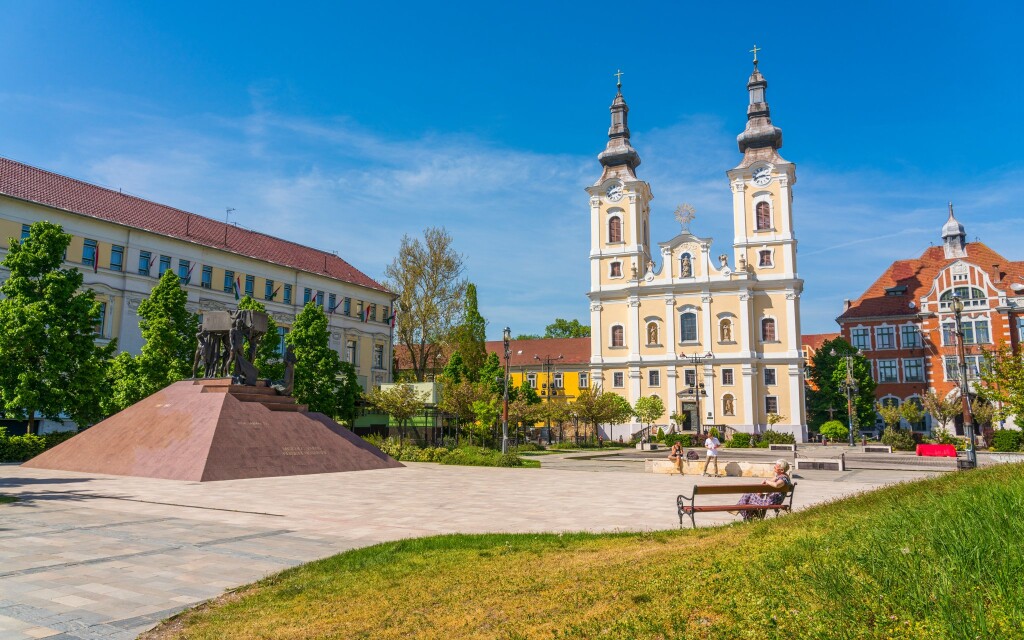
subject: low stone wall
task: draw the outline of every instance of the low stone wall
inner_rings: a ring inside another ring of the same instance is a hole
[[[763,463],[719,460],[719,473],[731,477],[747,477],[774,478],[774,462]],[[647,459],[645,463],[645,471],[660,474],[680,474],[680,469],[677,463],[670,460],[655,460]],[[704,465],[704,458],[697,461],[682,461],[682,475],[701,475]],[[714,469],[711,465],[709,472]]]

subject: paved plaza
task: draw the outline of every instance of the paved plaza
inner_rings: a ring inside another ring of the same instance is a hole
[[[0,638],[131,639],[173,613],[279,570],[346,550],[403,538],[448,533],[643,530],[677,528],[675,496],[696,479],[642,473],[642,464],[580,456],[545,456],[543,469],[474,468],[412,463],[401,469],[203,483],[80,474],[0,465],[0,493],[19,496],[19,502],[0,506]],[[926,471],[859,470],[846,472],[800,471],[794,505],[796,509],[892,483],[933,475]],[[708,514],[699,519],[706,525],[736,520],[727,514]],[[741,482],[733,479],[702,479],[706,482]]]

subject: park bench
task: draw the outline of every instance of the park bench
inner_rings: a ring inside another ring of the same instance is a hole
[[[780,511],[791,512],[796,483],[791,487],[778,489],[761,484],[694,485],[692,491],[692,495],[680,494],[677,498],[678,513],[681,528],[684,516],[690,516],[692,527],[695,528],[695,512],[707,512],[774,511],[777,517]],[[695,504],[697,496],[712,496],[744,494],[747,493],[783,493],[783,503],[775,505],[704,504],[700,505]]]

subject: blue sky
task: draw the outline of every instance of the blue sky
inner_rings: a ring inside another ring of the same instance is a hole
[[[1018,77],[1021,3],[669,3],[665,2],[505,3],[126,3],[96,2],[7,2],[0,32],[6,59],[0,70],[0,155],[214,217],[234,206],[234,222],[338,253],[372,277],[380,278],[404,234],[418,235],[426,225],[446,225],[465,259],[467,276],[477,284],[490,338],[508,324],[515,333],[540,332],[555,317],[587,319],[589,220],[585,188],[601,174],[595,155],[604,148],[616,69],[622,69],[634,145],[644,159],[638,174],[653,185],[652,240],[666,241],[678,230],[671,213],[683,201],[698,208],[692,230],[724,249],[731,241],[731,198],[724,172],[739,161],[735,136],[743,130],[751,46],[757,42],[774,122],[784,130],[783,156],[799,166],[794,206],[805,333],[833,331],[844,298],[856,298],[893,259],[914,257],[938,238],[951,199],[971,239],[979,238],[1010,259],[1024,259],[1024,175],[1019,118],[1024,92]]]

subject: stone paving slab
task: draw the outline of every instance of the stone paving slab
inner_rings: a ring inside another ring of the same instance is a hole
[[[0,493],[19,496],[19,502],[0,506],[0,639],[52,638],[117,640],[131,638],[184,608],[283,569],[346,550],[391,540],[445,533],[648,530],[678,527],[674,497],[695,482],[692,478],[621,472],[624,462],[547,456],[556,468],[503,469],[414,464],[398,469],[204,483],[80,474],[0,465]],[[793,507],[798,509],[886,484],[931,475],[918,471],[802,472]],[[708,514],[702,526],[732,521],[728,514]],[[705,482],[734,482],[741,479],[701,479]]]

